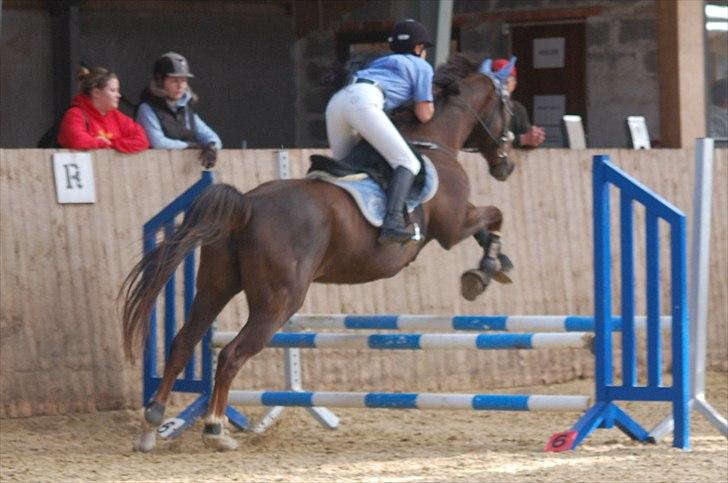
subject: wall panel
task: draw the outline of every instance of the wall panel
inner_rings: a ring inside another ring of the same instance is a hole
[[[0,417],[98,410],[139,405],[141,363],[132,366],[123,360],[119,317],[115,298],[122,281],[141,251],[141,225],[175,196],[199,178],[200,168],[193,152],[149,151],[129,157],[110,152],[93,152],[98,203],[91,205],[58,205],[55,200],[50,150],[0,150]],[[518,169],[506,183],[489,178],[485,161],[477,155],[463,154],[461,159],[472,180],[472,202],[497,205],[504,212],[503,249],[514,260],[513,285],[494,285],[474,303],[459,297],[459,275],[478,263],[481,249],[471,239],[447,252],[435,243],[426,246],[415,262],[394,278],[356,286],[313,285],[301,311],[309,313],[404,313],[589,314],[592,310],[591,185],[590,159],[597,151],[538,150],[520,154]],[[354,390],[483,390],[487,388],[561,381],[593,374],[592,356],[586,351],[405,352],[343,351],[303,351],[306,388]],[[712,233],[708,365],[713,369],[728,370],[728,151],[716,155]],[[645,152],[607,150],[613,161],[690,215],[695,154],[690,150],[656,150]],[[220,179],[246,191],[276,176],[276,152],[267,150],[221,151],[218,164]],[[280,350],[269,350],[252,359],[240,373],[237,386],[254,389],[283,387],[283,370]],[[245,322],[248,307],[242,293],[220,315],[217,326],[224,330],[238,329]],[[303,176],[311,150],[290,151],[293,176]],[[639,215],[634,225],[642,231]],[[637,272],[638,288],[644,275]],[[636,260],[644,255],[638,246]]]

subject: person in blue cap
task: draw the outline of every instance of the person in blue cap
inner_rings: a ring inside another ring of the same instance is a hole
[[[326,108],[326,122],[327,134],[334,159],[343,159],[361,138],[365,139],[384,157],[394,170],[387,191],[386,212],[378,239],[380,243],[403,243],[411,239],[414,234],[414,227],[406,223],[404,211],[406,197],[420,168],[420,163],[386,113],[405,103],[413,102],[415,116],[422,123],[428,122],[434,115],[433,95],[432,91],[433,69],[425,60],[426,48],[432,45],[428,31],[420,22],[409,19],[396,24],[388,41],[393,53],[376,59],[354,74],[351,82],[332,97]]]

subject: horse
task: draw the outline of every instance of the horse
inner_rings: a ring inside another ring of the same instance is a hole
[[[499,233],[504,217],[496,206],[477,207],[469,202],[469,178],[457,159],[458,150],[469,148],[480,152],[489,164],[491,176],[504,181],[513,170],[509,132],[510,103],[499,79],[491,74],[490,67],[458,54],[434,72],[435,116],[427,123],[401,125],[402,135],[423,147],[437,171],[440,183],[434,197],[422,205],[422,221],[426,231],[421,240],[404,244],[381,245],[377,241],[377,229],[366,221],[349,195],[337,186],[313,178],[269,181],[244,194],[228,184],[215,184],[205,190],[191,206],[178,230],[146,255],[132,268],[121,288],[124,355],[131,361],[148,334],[150,316],[156,296],[188,252],[201,245],[196,294],[187,321],[175,336],[158,391],[142,410],[142,434],[134,449],[150,452],[155,446],[155,431],[163,419],[165,405],[175,380],[189,360],[195,347],[221,310],[237,294],[244,290],[249,306],[248,320],[234,339],[220,351],[203,433],[203,443],[219,450],[232,450],[238,446],[225,427],[225,410],[232,380],[246,361],[262,350],[289,318],[301,308],[311,283],[355,284],[391,277],[411,263],[426,244],[435,239],[446,251],[472,235],[485,248],[484,260],[493,261]],[[506,269],[490,270],[496,281]],[[477,272],[488,269],[482,263]]]

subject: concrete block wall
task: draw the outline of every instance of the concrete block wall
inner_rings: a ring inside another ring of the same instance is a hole
[[[632,2],[617,0],[521,0],[517,2],[497,0],[461,1],[455,0],[453,15],[462,15],[511,11],[527,11],[551,9],[562,10],[585,7],[600,7],[599,14],[586,18],[586,49],[587,53],[585,78],[587,101],[587,134],[589,147],[628,147],[628,141],[624,118],[629,115],[642,115],[646,117],[648,129],[653,140],[659,137],[659,110],[657,66],[657,10],[655,0],[640,0]],[[297,128],[296,141],[299,146],[323,147],[327,145],[323,120],[325,102],[321,97],[323,91],[315,75],[333,63],[335,40],[335,26],[325,31],[313,32],[296,42],[295,52],[297,80],[296,124]],[[460,48],[464,52],[482,56],[503,57],[509,53],[509,39],[501,21],[483,22],[475,21],[461,25],[459,35]],[[400,13],[409,14],[399,1],[376,1],[377,9],[369,5],[350,13],[344,20],[372,21],[397,19]]]

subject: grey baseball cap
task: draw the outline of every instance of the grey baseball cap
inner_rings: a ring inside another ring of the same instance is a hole
[[[158,58],[155,62],[153,70],[153,75],[156,77],[162,77],[169,76],[194,78],[194,76],[190,71],[189,65],[184,56],[174,52],[167,52]]]

